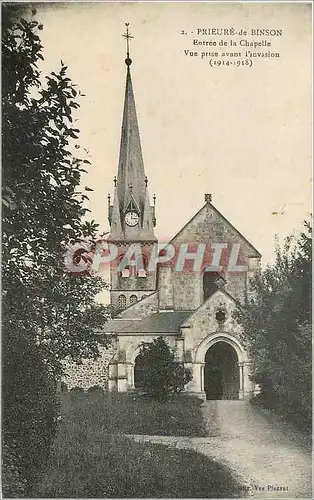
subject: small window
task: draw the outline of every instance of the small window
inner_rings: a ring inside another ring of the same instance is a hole
[[[119,295],[118,300],[118,305],[119,309],[125,309],[126,307],[126,296],[124,295]]]
[[[138,300],[136,295],[131,295],[130,298],[130,304],[132,305],[138,302],[136,301]]]

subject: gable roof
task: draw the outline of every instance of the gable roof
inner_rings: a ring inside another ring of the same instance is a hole
[[[214,296],[218,293],[222,293],[224,295],[230,300],[236,304],[234,305],[240,306],[241,308],[241,306],[240,302],[236,299],[228,292],[224,289],[221,288],[214,291],[214,292],[210,294],[204,302],[202,302],[198,308],[191,312],[190,317],[193,317],[196,313],[197,315],[198,311],[202,309],[207,303],[211,301]],[[185,319],[183,323],[184,325],[185,321]],[[188,319],[188,318],[189,317],[185,318]]]
[[[154,295],[156,295],[158,294],[158,290],[156,290],[152,292],[147,294],[145,297],[140,298],[133,304],[129,304],[126,308],[119,312],[119,313],[115,319],[121,320],[124,319],[129,319],[124,317],[124,313],[127,312],[127,313],[130,312],[131,309],[136,309],[138,305],[142,306],[145,300],[147,302],[149,298],[150,298]],[[131,318],[131,322],[133,319],[134,318]],[[123,291],[120,292],[123,293]],[[144,289],[143,292],[145,291]]]
[[[253,256],[256,257],[262,257],[261,253],[244,237],[241,232],[234,227],[218,210],[212,203],[208,202],[206,202],[194,215],[189,220],[175,235],[170,241],[169,243],[173,243],[174,241],[188,226],[207,206],[210,206],[214,211],[217,214],[231,227],[234,232],[236,232],[239,237],[242,238],[253,251],[256,255]]]
[[[171,311],[154,313],[141,320],[127,319],[114,319],[105,324],[104,330],[108,333],[115,333],[125,335],[131,334],[152,333],[162,334],[163,333],[179,333],[180,325],[194,312],[190,310],[186,311]]]

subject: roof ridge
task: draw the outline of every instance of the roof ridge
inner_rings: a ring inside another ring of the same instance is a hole
[[[211,203],[210,202],[206,202],[188,221],[171,239],[167,244],[171,244],[180,234],[199,214],[206,206],[210,206],[218,215],[222,217],[225,222],[246,242],[251,249],[258,254],[259,257],[262,257],[261,253],[253,246],[250,242],[223,214]]]

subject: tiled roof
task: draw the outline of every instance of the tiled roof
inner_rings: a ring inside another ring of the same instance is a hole
[[[152,314],[141,320],[127,319],[117,319],[109,321],[105,326],[105,331],[109,333],[129,334],[144,333],[178,333],[180,325],[191,315],[193,311],[176,311],[170,312],[160,312]]]

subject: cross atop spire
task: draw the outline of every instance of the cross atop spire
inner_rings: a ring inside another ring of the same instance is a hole
[[[129,33],[129,23],[125,23],[126,29],[126,33],[122,35],[126,40],[127,58],[126,56],[125,62],[128,67],[132,64],[132,61],[129,56],[129,51],[130,47],[129,42],[131,38],[135,38]]]

